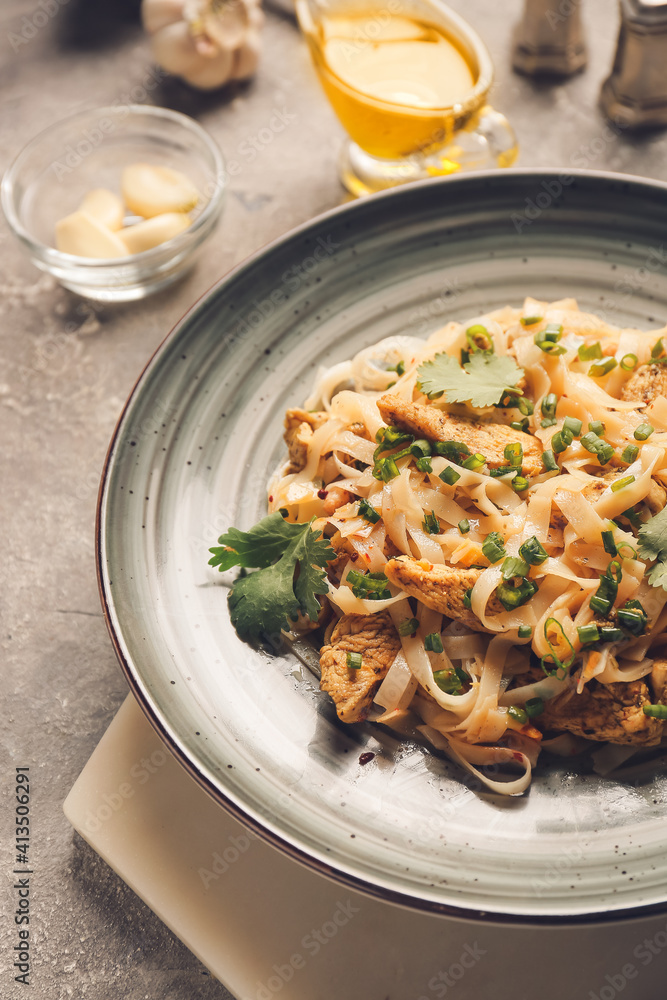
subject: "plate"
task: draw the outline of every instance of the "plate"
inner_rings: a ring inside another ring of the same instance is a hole
[[[667,778],[661,760],[601,778],[585,762],[542,759],[528,795],[505,800],[475,793],[462,772],[441,757],[368,725],[350,728],[338,722],[329,699],[292,653],[260,653],[237,640],[225,604],[230,578],[207,567],[208,549],[231,524],[246,529],[264,514],[266,479],[283,455],[283,410],[305,399],[319,365],[337,363],[385,336],[401,333],[424,336],[451,318],[465,318],[530,295],[549,300],[573,294],[582,306],[613,321],[649,328],[667,319],[667,186],[608,174],[507,171],[413,184],[333,211],[282,237],[221,280],[170,333],[139,379],[116,428],[105,467],[98,512],[98,566],[102,600],[112,638],[131,687],[156,730],[190,772],[225,808],[283,851],[333,879],[402,905],[478,918],[553,922],[615,918],[667,908]],[[374,752],[372,763],[361,765],[360,755]]]

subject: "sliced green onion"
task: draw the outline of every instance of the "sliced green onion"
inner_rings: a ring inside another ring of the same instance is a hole
[[[529,421],[527,416],[520,421],[514,421],[510,423],[510,427],[515,430],[527,433],[529,429]]]
[[[629,444],[623,451],[621,456],[622,460],[628,464],[632,464],[637,458],[639,451],[638,446]]]
[[[517,467],[509,465],[504,465],[496,468],[489,469],[489,475],[494,478],[500,478],[507,475],[520,473],[522,470],[521,466]]]
[[[540,565],[548,558],[548,554],[536,536],[532,536],[521,545],[519,549],[519,554],[526,563],[530,565]]]
[[[619,625],[636,636],[643,634],[648,623],[648,616],[642,604],[637,600],[627,600],[625,605],[617,610],[617,619]]]
[[[655,360],[661,357],[665,350],[663,342],[663,338],[661,336],[651,350],[651,359]]]
[[[361,668],[362,664],[362,654],[357,652],[347,652],[346,659],[347,667],[350,669],[357,669]]]
[[[596,378],[606,375],[618,365],[616,358],[610,357],[600,364],[592,364],[588,370],[589,375]]]
[[[522,725],[525,725],[528,721],[528,716],[525,710],[518,706],[513,705],[508,708],[508,716]]]
[[[573,438],[572,433],[564,427],[562,429],[554,434],[551,439],[551,447],[555,454],[559,454],[563,452],[571,445]]]
[[[490,563],[494,564],[506,556],[506,551],[504,547],[504,542],[501,535],[497,532],[491,532],[486,538],[482,545],[482,551],[484,555]]]
[[[486,353],[494,353],[494,344],[492,339],[488,332],[487,328],[481,324],[474,324],[466,330],[465,335],[468,343],[473,353],[480,350]],[[486,347],[481,346],[478,342],[480,338],[484,340],[488,346]]]
[[[521,317],[520,322],[524,327],[533,325],[537,323],[542,321],[543,317],[541,316],[533,315],[526,317]]]
[[[529,416],[534,413],[534,405],[532,401],[523,396],[515,399],[513,405],[515,405],[523,415]]]
[[[462,467],[470,471],[475,471],[486,464],[486,457],[480,453],[476,453],[471,455],[462,462]]]
[[[380,519],[380,515],[377,511],[367,500],[362,498],[359,502],[358,512],[360,516],[370,523],[377,523]]]
[[[613,556],[617,555],[617,548],[614,539],[613,532],[610,530],[606,530],[601,532],[604,550],[609,554]]]
[[[430,457],[426,456],[416,460],[416,466],[419,471],[425,473],[433,473],[432,465]]]
[[[422,522],[422,527],[425,533],[430,534],[440,534],[441,532],[439,521],[433,509],[430,513],[426,513]]]
[[[530,485],[529,479],[521,475],[517,475],[512,481],[511,485],[514,490],[518,493],[525,491]]]
[[[587,451],[594,454],[596,454],[602,439],[592,430],[580,437],[580,442],[582,446]]]
[[[599,341],[591,345],[582,344],[578,348],[578,358],[583,361],[588,361],[602,358],[602,351],[600,342]]]
[[[506,610],[511,610],[520,607],[528,601],[537,592],[538,588],[537,584],[533,580],[524,579],[522,584],[516,588],[507,582],[500,583],[496,590],[496,596]]]
[[[501,568],[502,578],[507,581],[515,577],[526,577],[529,571],[529,565],[521,557],[509,557],[504,560]]]
[[[558,344],[562,334],[562,326],[556,324],[550,323],[542,330],[535,334],[534,339],[534,343],[545,353],[553,356],[557,356],[566,353],[566,348]]]
[[[533,630],[531,626],[527,625],[521,625],[518,629],[518,638],[528,638],[532,637]]]
[[[520,467],[523,460],[523,450],[522,445],[518,442],[506,445],[504,449],[504,457],[511,467]]]
[[[551,617],[546,620],[544,627],[544,637],[551,653],[541,658],[541,666],[545,674],[549,676],[557,676],[562,675],[558,678],[563,680],[566,675],[567,671],[574,661],[575,657],[575,651],[560,622],[555,617]],[[549,638],[549,628],[556,626],[571,651],[571,655],[565,661],[561,661],[552,644]],[[548,662],[548,655],[551,655],[551,663]]]
[[[602,436],[605,432],[605,424],[601,421],[598,420],[589,422],[588,427],[589,430],[598,436]]]
[[[632,353],[624,355],[621,359],[620,364],[621,369],[625,371],[632,371],[637,367],[638,363],[638,356]]]
[[[590,599],[590,607],[603,615],[607,615],[610,611],[617,597],[618,587],[622,577],[622,568],[618,561],[614,560],[609,563],[605,574],[600,576],[600,580],[598,588],[596,592]]]
[[[600,640],[603,642],[615,642],[625,638],[623,631],[619,628],[612,626],[601,626],[599,630],[600,632]]]
[[[549,449],[543,452],[541,457],[545,470],[549,472],[554,471],[559,472],[560,470],[555,458],[553,450]]]
[[[554,418],[544,418],[540,421],[540,425],[542,429],[546,429],[557,424],[557,420]]]
[[[590,623],[585,625],[577,627],[578,636],[582,645],[594,642],[599,641],[600,637],[598,626],[594,623]]]
[[[470,455],[470,450],[464,443],[451,440],[446,441],[437,441],[433,443],[433,452],[437,455],[443,456],[453,462],[460,463],[462,457]]]
[[[438,654],[443,652],[443,646],[440,633],[436,632],[427,635],[424,640],[424,646],[425,650]]]
[[[462,601],[464,608],[471,610],[471,600],[472,588],[468,588],[465,592]]]
[[[634,438],[640,441],[644,441],[648,439],[654,431],[656,429],[649,423],[642,423],[634,430]]]
[[[563,429],[566,429],[571,432],[574,437],[578,437],[581,433],[582,427],[582,420],[568,416],[564,419]]]
[[[395,461],[393,457],[389,456],[377,461],[373,470],[373,474],[374,478],[387,482],[397,477],[400,473]]]
[[[346,581],[351,585],[353,594],[361,599],[376,600],[385,600],[391,598],[391,593],[388,587],[388,580],[384,573],[375,573],[363,574],[355,570],[351,570],[347,575]]]
[[[617,492],[629,485],[635,481],[635,475],[630,475],[616,481],[611,484],[611,488],[613,492]]]
[[[461,693],[463,686],[461,680],[454,669],[450,668],[436,671],[433,672],[433,678],[437,686],[445,693],[455,695]]]
[[[410,452],[413,456],[418,458],[421,457],[430,456],[432,452],[431,443],[425,439],[416,439],[410,446]]]
[[[459,473],[451,466],[448,466],[439,474],[439,478],[448,485],[453,486],[461,477]]]
[[[398,625],[398,632],[400,636],[405,637],[414,635],[419,627],[419,622],[415,617],[410,619],[406,619]]]
[[[614,455],[615,451],[612,445],[607,442],[601,442],[601,444],[597,450],[597,455],[598,461],[601,466],[608,464],[608,463]]]
[[[667,720],[667,705],[658,704],[643,705],[643,713],[649,717],[661,720]]]
[[[467,534],[470,530],[470,523],[468,519],[463,519],[458,522],[458,528],[461,534]]]
[[[533,718],[540,715],[544,712],[544,700],[540,697],[536,697],[525,702],[524,708],[529,718]]]
[[[636,559],[638,554],[636,548],[627,542],[622,542],[618,547],[618,554],[621,558],[626,559]],[[628,554],[626,554],[625,550],[628,550]]]
[[[543,397],[541,404],[541,411],[543,416],[547,418],[555,418],[558,399],[555,393],[550,393]]]

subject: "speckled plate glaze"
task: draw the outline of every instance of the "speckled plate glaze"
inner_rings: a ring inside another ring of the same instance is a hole
[[[342,726],[314,677],[289,653],[271,657],[239,642],[228,620],[226,580],[207,566],[208,548],[229,525],[247,528],[265,513],[266,477],[281,457],[284,408],[303,402],[319,364],[331,364],[392,333],[426,334],[448,319],[471,316],[531,294],[547,300],[574,294],[581,305],[614,321],[649,328],[667,319],[667,185],[603,174],[576,174],[566,183],[554,172],[506,171],[416,184],[334,210],[278,240],[225,277],[177,325],[149,363],[128,402],[112,440],[100,497],[98,523],[99,575],[103,603],[114,644],[131,686],[153,725],[191,773],[222,805],[278,848],[328,876],[395,903],[465,916],[536,922],[611,919],[667,907],[667,778],[661,761],[602,779],[581,762],[542,760],[528,795],[510,800],[474,794],[463,773],[445,760],[370,726]],[[365,750],[377,754],[365,767],[358,760]]]

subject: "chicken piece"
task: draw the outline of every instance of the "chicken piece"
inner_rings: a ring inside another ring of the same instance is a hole
[[[433,440],[462,442],[474,453],[480,453],[484,455],[490,468],[496,468],[507,464],[504,454],[505,445],[519,442],[523,449],[523,471],[525,476],[536,476],[544,471],[541,459],[542,445],[537,439],[526,433],[512,429],[509,425],[483,422],[465,417],[453,416],[434,406],[407,402],[390,393],[377,400],[378,409],[387,424],[396,425],[420,437]]]
[[[665,704],[667,696],[667,660],[656,659],[653,663],[652,670],[650,677],[650,686],[652,691],[654,704],[658,703]]]
[[[487,631],[473,612],[464,605],[465,593],[474,586],[482,571],[477,569],[432,564],[426,560],[419,560],[406,556],[389,559],[385,567],[385,573],[390,582],[429,607],[475,631]],[[504,609],[495,596],[488,601],[487,610],[490,614],[501,613]]]
[[[286,411],[284,438],[289,450],[290,465],[286,473],[297,473],[305,467],[307,460],[307,451],[308,441],[312,437],[314,430],[318,429],[328,418],[328,414],[323,411],[308,412],[300,408],[291,408]]]
[[[667,366],[660,364],[641,365],[627,381],[623,387],[621,394],[621,399],[627,401],[639,401],[650,403],[660,396],[667,396]]]
[[[329,644],[322,648],[320,656],[321,680],[320,689],[329,693],[335,704],[338,716],[343,722],[352,723],[364,719],[370,710],[373,698],[401,646],[400,638],[387,611],[369,615],[343,615],[332,631]],[[350,668],[347,664],[347,653],[361,653],[362,661],[360,668]]]
[[[651,746],[659,744],[664,730],[662,721],[648,717],[643,712],[643,706],[652,703],[647,684],[642,680],[604,684],[592,680],[584,688],[581,694],[567,694],[546,702],[544,712],[535,720],[541,729],[570,732],[588,739],[626,745]]]

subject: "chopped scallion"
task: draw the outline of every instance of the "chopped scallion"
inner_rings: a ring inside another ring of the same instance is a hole
[[[494,564],[506,556],[506,551],[504,547],[504,542],[501,535],[497,532],[491,532],[486,538],[482,545],[482,551],[484,555],[490,563]]]
[[[591,622],[592,623],[577,627],[579,639],[582,645],[594,642],[599,641],[600,635],[598,627],[595,623]]]
[[[629,444],[624,449],[621,456],[622,460],[628,464],[632,464],[637,458],[639,451],[638,446]]]
[[[578,348],[578,356],[580,360],[587,361],[599,359],[603,356],[600,342],[599,341],[591,345],[582,344]]]
[[[625,371],[632,371],[637,367],[638,363],[638,356],[632,353],[624,355],[621,359],[620,364],[621,369]]]
[[[654,431],[656,429],[649,423],[642,423],[635,429],[634,434],[635,440],[644,441],[648,439]]]
[[[432,652],[439,654],[443,652],[443,646],[440,633],[435,632],[427,635],[424,640],[424,647],[426,651]]]
[[[564,419],[563,429],[566,429],[571,432],[574,437],[578,437],[581,433],[582,427],[582,420],[568,416]]]
[[[362,654],[357,652],[347,652],[346,659],[347,667],[350,669],[357,669],[361,668],[362,664]]]
[[[525,710],[518,706],[513,705],[508,708],[507,714],[510,718],[522,725],[525,725],[528,721],[528,716]]]
[[[425,533],[430,534],[437,534],[441,533],[440,525],[437,517],[433,509],[430,513],[426,513],[422,522],[422,527]]]
[[[511,485],[514,490],[518,493],[525,491],[530,485],[529,479],[521,475],[517,475],[512,481]]]
[[[458,522],[458,528],[461,534],[467,534],[470,530],[470,523],[468,519],[463,519]]]
[[[504,457],[511,467],[520,467],[523,460],[523,450],[522,446],[519,442],[507,444],[504,449]]]
[[[374,507],[366,500],[362,498],[359,502],[358,512],[360,516],[370,523],[377,523],[380,519],[380,515]]]
[[[520,607],[528,601],[538,590],[537,584],[533,580],[524,579],[520,586],[515,587],[508,582],[501,583],[496,589],[496,596],[506,610],[511,610]]]
[[[601,437],[605,432],[605,425],[602,421],[596,420],[588,423],[588,430]]]
[[[398,625],[398,632],[400,636],[405,637],[414,635],[419,627],[419,622],[415,617],[410,619],[406,619]]]
[[[617,555],[617,548],[614,541],[613,532],[610,530],[606,530],[601,533],[604,551],[613,556]]]
[[[437,686],[445,693],[455,695],[461,693],[463,686],[460,678],[452,667],[448,669],[434,671],[433,678]]]
[[[529,571],[529,566],[521,557],[509,557],[504,560],[501,569],[503,580],[509,580],[515,577],[525,578]]]
[[[544,700],[540,697],[536,697],[525,702],[524,708],[529,718],[533,718],[540,715],[544,712]]]
[[[510,423],[510,427],[515,430],[527,433],[529,429],[529,421],[527,416],[520,421],[514,421]]]
[[[575,657],[575,651],[560,622],[555,617],[548,617],[545,623],[543,634],[548,647],[551,653],[541,659],[541,665],[544,673],[550,676],[552,675],[562,679],[566,676],[567,671],[574,661]],[[562,662],[549,638],[550,630],[557,629],[560,633],[560,635],[569,648],[570,656]],[[549,664],[549,655],[552,661]]]
[[[588,371],[589,375],[596,378],[605,376],[619,364],[615,357],[609,357],[604,362],[591,365]]]
[[[447,466],[439,475],[439,478],[448,485],[453,486],[461,477],[459,473],[451,466]]]
[[[667,720],[667,705],[659,704],[650,704],[648,705],[644,705],[642,710],[645,715],[649,717],[661,720]]]
[[[533,630],[531,626],[527,625],[521,625],[518,629],[518,637],[522,639],[528,638],[532,637]]]
[[[475,471],[483,466],[486,462],[486,457],[482,454],[476,453],[471,455],[461,463],[463,468],[471,471]]]
[[[520,322],[524,327],[529,326],[535,325],[537,323],[542,321],[543,317],[536,315],[529,316],[520,318]]]
[[[611,484],[611,488],[613,492],[617,492],[629,485],[635,481],[635,475],[630,475],[616,481]]]
[[[553,471],[559,472],[560,470],[555,458],[553,450],[549,449],[542,453],[542,462],[546,471],[550,472]]]
[[[548,554],[536,536],[532,536],[520,546],[519,553],[523,560],[530,565],[540,565],[548,558]]]
[[[416,466],[419,471],[425,473],[432,473],[432,467],[431,458],[427,456],[416,459]]]

